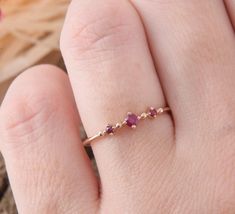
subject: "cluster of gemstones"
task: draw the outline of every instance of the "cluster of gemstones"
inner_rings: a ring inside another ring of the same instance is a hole
[[[122,123],[118,123],[115,125],[110,125],[110,124],[106,126],[106,129],[102,132],[100,132],[101,137],[102,136],[106,134],[113,135],[117,129],[122,128],[120,127],[127,126],[132,128],[136,128],[139,121],[148,118],[154,118],[158,116],[156,115],[162,114],[164,111],[164,109],[162,108],[157,109],[152,107],[150,107],[147,112],[145,112],[138,116],[136,114],[129,112],[128,111],[127,116]]]

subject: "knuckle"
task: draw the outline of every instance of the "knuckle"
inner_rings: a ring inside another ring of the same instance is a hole
[[[3,103],[3,105],[0,112],[1,116],[0,128],[1,134],[7,142],[17,141],[22,138],[26,139],[25,138],[34,140],[43,134],[43,129],[46,125],[48,120],[52,117],[56,109],[57,104],[56,97],[51,96],[50,92],[44,93],[44,92],[32,87],[30,91],[23,90],[22,93],[17,93],[18,97],[14,96],[16,92],[14,88],[14,82],[10,90],[10,96],[6,96],[6,98]]]
[[[53,112],[51,108],[51,103],[47,100],[45,100],[45,98],[40,99],[38,98],[32,98],[31,101],[29,97],[29,100],[23,100],[17,103],[17,102],[11,106],[10,105],[8,110],[12,112],[6,112],[5,121],[4,119],[3,126],[3,132],[4,132],[7,139],[12,139],[17,137],[23,137],[33,133],[36,134],[38,130],[42,128],[46,123],[51,116]]]
[[[93,13],[81,12],[77,15],[71,15],[68,19],[63,30],[61,38],[61,48],[64,52],[71,53],[69,52],[75,53],[76,56],[79,57],[88,51],[94,51],[99,52],[110,51],[121,46],[125,46],[131,39],[135,34],[133,30],[133,18],[129,10],[115,3],[116,4],[109,4],[100,7],[96,9]]]

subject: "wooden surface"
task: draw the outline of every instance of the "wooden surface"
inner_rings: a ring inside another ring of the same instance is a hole
[[[33,0],[35,1],[27,0],[0,0],[0,10],[3,18],[0,19],[0,103],[9,85],[14,78],[29,67],[42,63],[56,64],[60,61],[61,57],[59,50],[59,38],[67,8],[70,0]]]

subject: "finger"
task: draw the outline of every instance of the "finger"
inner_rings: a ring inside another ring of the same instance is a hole
[[[189,132],[192,131],[195,135],[195,128],[201,131],[214,130],[220,130],[223,123],[221,117],[225,121],[231,121],[231,112],[233,112],[235,100],[233,94],[235,87],[234,83],[235,77],[234,69],[235,67],[235,50],[234,35],[222,1],[207,0],[209,1],[199,0],[187,1],[189,0],[161,1],[157,0],[151,1],[132,0],[134,4],[140,13],[146,28],[151,47],[157,66],[162,85],[169,103],[172,109],[175,121],[177,127],[182,127],[178,130]],[[193,128],[189,130],[189,126]]]
[[[233,0],[225,0],[225,4],[230,18],[234,29],[235,31],[235,1]]]
[[[74,213],[77,209],[82,213],[93,213],[98,200],[97,191],[97,181],[79,138],[79,122],[71,90],[67,76],[57,68],[45,65],[32,68],[16,79],[10,88],[1,107],[0,114],[1,147],[5,160],[9,176],[19,213]]]
[[[102,129],[109,123],[114,124],[123,120],[128,111],[138,114],[146,110],[147,106],[161,107],[166,105],[161,87],[156,74],[146,40],[143,27],[133,7],[126,1],[104,0],[97,2],[90,0],[73,0],[69,9],[62,35],[61,42],[61,46],[80,114],[88,136],[92,136]],[[139,124],[136,131],[126,130],[121,131],[112,137],[103,138],[100,142],[96,142],[92,145],[102,180],[103,186],[111,181],[110,176],[112,177],[119,173],[118,177],[122,176],[123,172],[119,172],[133,166],[132,171],[139,169],[140,164],[152,158],[156,164],[151,170],[155,170],[157,166],[157,161],[167,154],[173,143],[168,139],[173,137],[172,130],[173,130],[170,115],[162,115],[158,120],[144,121]],[[128,166],[124,166],[120,169],[120,164],[124,163],[128,160]],[[143,159],[136,160],[140,153],[142,154]]]

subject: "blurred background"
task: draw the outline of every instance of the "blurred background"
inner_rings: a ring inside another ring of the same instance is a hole
[[[14,78],[26,69],[34,65],[44,63],[54,64],[64,69],[65,69],[59,49],[59,38],[65,15],[70,0],[20,0],[0,0],[0,105],[7,89]],[[2,157],[0,155],[0,214],[15,214],[17,213],[14,201],[9,184]]]

